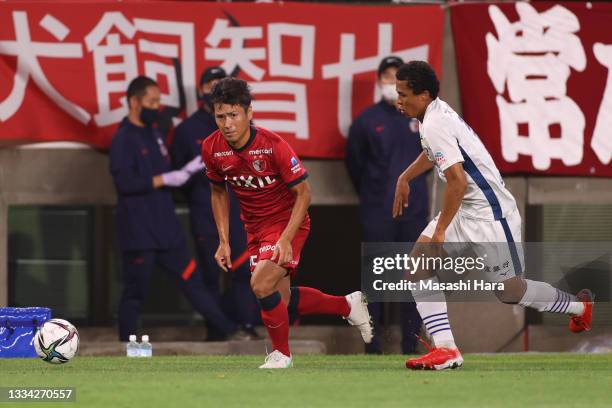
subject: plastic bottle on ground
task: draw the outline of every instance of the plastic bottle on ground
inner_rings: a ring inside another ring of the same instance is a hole
[[[142,340],[140,346],[140,357],[152,357],[152,345],[149,341],[149,336],[147,335],[143,335],[141,339]]]
[[[129,341],[126,346],[126,353],[127,357],[138,357],[140,354],[140,346],[137,341],[137,336],[135,335],[130,335],[129,337]]]

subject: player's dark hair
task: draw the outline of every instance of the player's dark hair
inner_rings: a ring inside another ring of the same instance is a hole
[[[427,90],[432,99],[436,99],[439,92],[439,82],[435,72],[431,66],[425,61],[410,61],[399,68],[396,74],[396,79],[400,81],[406,81],[408,86],[416,96]]]
[[[210,102],[213,107],[217,104],[239,105],[247,111],[251,104],[252,98],[249,86],[246,81],[232,77],[227,77],[222,79],[213,87],[210,98]]]
[[[150,86],[154,86],[159,87],[156,81],[148,77],[144,76],[138,76],[131,81],[128,86],[127,91],[127,97],[128,101],[132,96],[136,96],[138,98],[142,98],[146,93],[146,89]]]

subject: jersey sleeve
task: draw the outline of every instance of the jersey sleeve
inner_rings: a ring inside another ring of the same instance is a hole
[[[225,183],[224,177],[220,174],[218,170],[215,166],[215,162],[213,159],[212,148],[210,143],[203,142],[202,145],[202,160],[205,166],[205,173],[209,181],[216,184],[220,185],[224,185]]]
[[[274,152],[273,157],[277,168],[284,182],[290,187],[297,185],[309,176],[300,160],[288,143],[280,138],[274,146]]]
[[[434,122],[429,125],[425,132],[425,138],[431,150],[431,153],[436,164],[442,172],[443,172],[453,165],[464,161],[457,139],[445,128],[443,124]]]

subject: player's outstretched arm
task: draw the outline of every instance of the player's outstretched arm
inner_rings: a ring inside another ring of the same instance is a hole
[[[230,208],[229,199],[229,194],[226,189],[226,185],[219,185],[214,183],[210,183],[211,187],[211,202],[213,214],[219,237],[219,246],[215,255],[215,259],[220,267],[226,272],[232,267],[231,260],[231,250],[229,242],[229,212]]]
[[[467,186],[467,181],[463,166],[463,162],[459,162],[454,164],[444,171],[445,178],[447,180],[442,210],[431,241],[440,243],[444,242],[446,229],[456,214],[462,202]]]
[[[409,186],[409,182],[433,167],[433,163],[429,161],[424,151],[422,152],[408,168],[398,177],[392,212],[393,219],[402,215],[404,208],[408,207],[410,190]]]
[[[311,201],[311,190],[308,181],[304,180],[291,188],[291,192],[296,196],[296,198],[289,221],[282,234],[277,242],[272,258],[278,265],[282,265],[293,260],[291,242],[297,233],[305,218]]]

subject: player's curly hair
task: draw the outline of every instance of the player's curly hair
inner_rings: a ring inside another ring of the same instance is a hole
[[[222,79],[213,87],[210,98],[210,103],[213,108],[217,104],[239,105],[247,111],[251,104],[252,98],[249,86],[246,81],[237,78],[227,77]]]
[[[406,81],[408,86],[416,96],[427,90],[432,99],[436,99],[438,95],[440,85],[435,72],[431,66],[425,61],[410,61],[399,68],[396,74],[396,79],[400,81]]]

